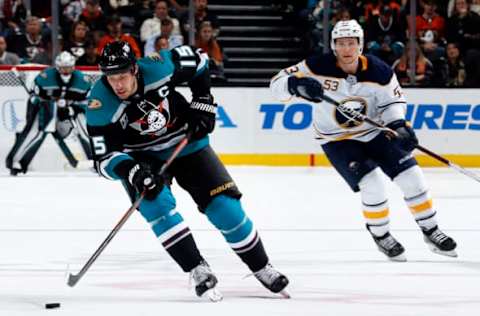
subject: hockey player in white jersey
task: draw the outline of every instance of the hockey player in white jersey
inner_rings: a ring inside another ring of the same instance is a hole
[[[360,192],[363,212],[367,227],[380,251],[390,259],[396,261],[405,261],[404,248],[390,233],[388,200],[382,172],[398,185],[403,193],[405,201],[422,232],[424,240],[433,252],[449,256],[456,257],[456,244],[454,240],[442,232],[438,227],[435,210],[422,172],[411,153],[419,142],[413,130],[405,119],[406,103],[400,86],[395,75],[388,65],[372,55],[362,55],[364,41],[363,30],[356,20],[339,21],[332,31],[331,48],[334,53],[312,56],[295,65],[280,71],[271,81],[270,88],[275,97],[283,101],[289,101],[294,95],[315,103],[314,127],[322,148],[330,162],[349,185],[354,192]],[[398,134],[394,137],[363,121],[359,121],[333,105],[322,100],[324,92],[347,108],[360,112],[375,121],[386,125]]]

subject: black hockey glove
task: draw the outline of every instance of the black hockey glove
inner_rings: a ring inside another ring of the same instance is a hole
[[[190,107],[187,111],[187,117],[188,129],[191,134],[192,139],[199,139],[204,137],[213,131],[215,126],[217,105],[213,102],[213,98],[210,94],[209,96],[196,98],[191,101]]]
[[[299,78],[295,76],[290,76],[287,83],[288,87],[288,90],[290,94],[295,96],[300,97],[312,102],[321,102],[323,99],[323,88],[320,82],[314,79],[309,77],[305,77]]]
[[[160,176],[154,174],[149,166],[145,164],[140,164],[136,163],[128,172],[128,180],[130,184],[134,186],[138,193],[145,191],[145,199],[149,200],[153,200],[163,188],[163,178]]]
[[[71,118],[74,114],[74,109],[67,105],[67,103],[65,99],[59,99],[56,101],[57,111],[57,115],[60,121],[61,120],[67,120]]]
[[[390,123],[386,126],[388,127],[396,132],[397,136],[393,140],[400,148],[406,151],[413,151],[418,144],[418,140],[413,129],[407,121],[403,120],[397,120]]]

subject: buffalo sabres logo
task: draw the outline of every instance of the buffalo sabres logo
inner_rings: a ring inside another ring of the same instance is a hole
[[[339,126],[343,128],[348,129],[354,128],[361,125],[363,122],[357,119],[355,113],[360,113],[365,115],[367,111],[367,102],[365,99],[358,97],[351,97],[341,101],[339,106],[334,110],[334,114],[335,120]]]
[[[145,114],[141,118],[130,124],[130,126],[140,132],[140,135],[153,135],[158,136],[163,134],[166,132],[169,119],[168,107],[164,103],[169,101],[164,100],[158,107],[146,100],[144,100],[136,106]]]

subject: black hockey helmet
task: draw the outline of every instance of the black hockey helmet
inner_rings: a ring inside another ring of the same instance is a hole
[[[135,65],[136,61],[136,57],[131,46],[127,42],[121,41],[116,41],[106,45],[101,54],[99,61],[100,70],[106,75],[112,75],[127,72]]]

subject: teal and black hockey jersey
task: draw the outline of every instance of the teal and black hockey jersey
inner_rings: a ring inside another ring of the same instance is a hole
[[[192,92],[192,100],[210,95],[210,82],[208,70],[208,57],[202,50],[187,46],[179,46],[170,51],[164,50],[160,51],[158,56],[147,57],[137,60],[138,70],[136,75],[138,87],[135,93],[126,99],[120,99],[115,93],[104,76],[95,83],[88,97],[87,118],[87,126],[92,143],[97,171],[103,176],[110,179],[118,179],[122,177],[115,172],[115,167],[126,160],[134,160],[135,155],[154,155],[158,158],[167,157],[172,148],[186,136],[186,113],[191,103],[174,89],[178,84],[187,82]],[[208,138],[200,141],[194,142],[186,147],[184,152],[192,151],[208,144]]]
[[[37,103],[40,101],[49,101],[63,99],[70,105],[76,105],[84,109],[86,108],[87,102],[87,95],[91,85],[82,72],[78,70],[74,70],[70,79],[67,83],[63,82],[58,71],[54,67],[50,67],[41,72],[34,80],[34,95],[32,99],[32,103]]]

